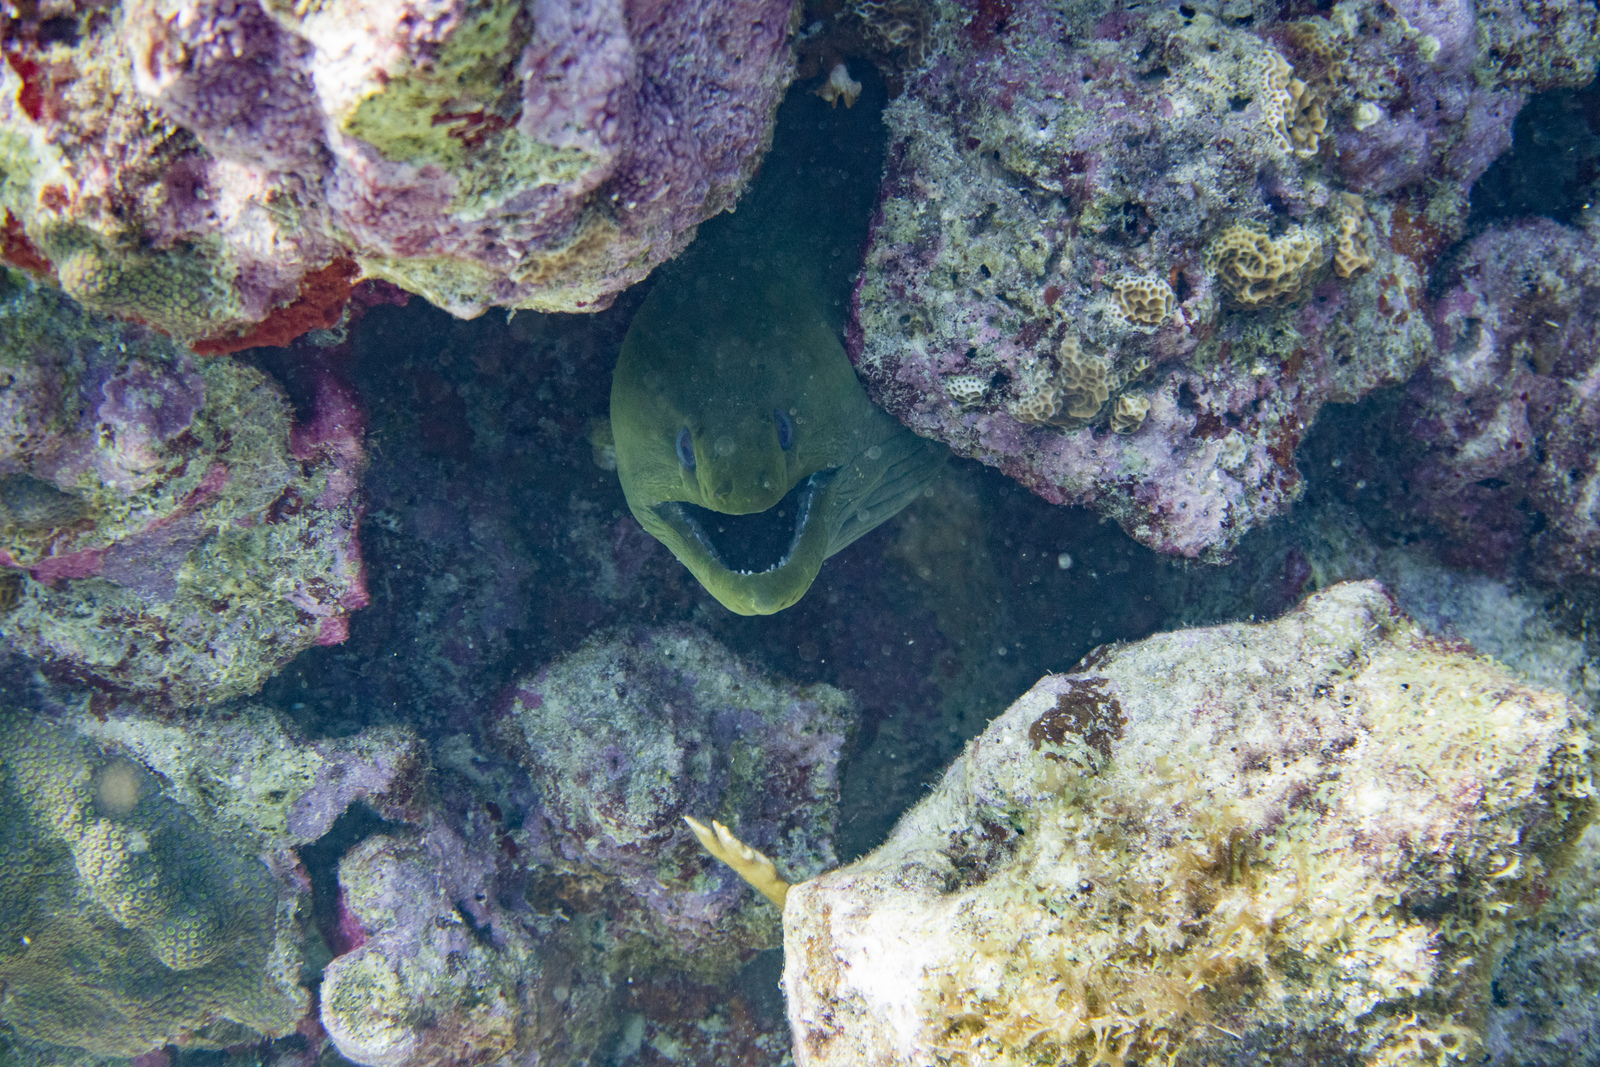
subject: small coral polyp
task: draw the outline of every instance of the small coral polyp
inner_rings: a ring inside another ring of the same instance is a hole
[[[1131,325],[1149,328],[1159,327],[1171,314],[1176,301],[1171,285],[1162,279],[1151,275],[1122,278],[1113,284],[1112,303],[1118,314]]]
[[[944,380],[946,390],[952,402],[958,407],[964,409],[976,407],[982,404],[988,393],[990,382],[984,375],[952,375]]]
[[[1294,76],[1293,68],[1280,54],[1269,50],[1263,58],[1263,106],[1268,122],[1283,148],[1301,157],[1309,158],[1318,152],[1321,138],[1327,128],[1327,119],[1316,93],[1302,81]]]
[[[1009,408],[1018,421],[1033,424],[1055,424],[1092,419],[1097,415],[1114,389],[1116,382],[1113,362],[1109,357],[1089,355],[1083,352],[1076,337],[1069,335],[1060,343],[1055,364],[1042,360],[1035,361],[1024,368],[1018,395]]]
[[[1207,265],[1219,283],[1239,306],[1246,309],[1268,308],[1293,302],[1299,295],[1310,276],[1321,266],[1322,241],[1314,232],[1298,225],[1292,226],[1278,238],[1272,238],[1264,230],[1249,224],[1236,224],[1222,233],[1207,250]]]

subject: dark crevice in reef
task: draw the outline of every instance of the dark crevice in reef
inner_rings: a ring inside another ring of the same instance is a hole
[[[340,928],[338,869],[340,861],[352,849],[366,839],[377,834],[403,829],[405,825],[385,820],[365,804],[355,803],[345,810],[322,837],[299,848],[298,852],[309,878],[312,915],[316,929],[333,956],[348,951],[347,936]]]
[[[1540,214],[1566,224],[1575,224],[1597,192],[1596,184],[1600,177],[1600,82],[1592,82],[1583,88],[1554,90],[1533,95],[1515,120],[1513,146],[1492,164],[1471,190],[1468,234],[1474,234],[1495,220]]]

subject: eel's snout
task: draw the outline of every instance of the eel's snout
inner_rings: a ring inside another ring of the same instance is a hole
[[[747,478],[737,478],[727,475],[718,480],[708,495],[712,509],[730,514],[745,514],[767,510],[783,497],[786,488],[768,471],[764,469]]]

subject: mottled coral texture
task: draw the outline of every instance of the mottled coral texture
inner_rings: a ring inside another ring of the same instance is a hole
[[[1586,712],[1560,694],[1527,686],[1466,646],[1431,636],[1401,614],[1380,584],[1335,585],[1276,622],[1180,631],[1098,651],[1070,674],[1048,676],[990,725],[873,855],[790,890],[785,913],[785,984],[799,1065],[1021,1064],[1103,1062],[1414,1065],[1480,1056],[1492,972],[1516,918],[1537,914],[1593,809]]]
[[[840,753],[858,707],[853,699],[829,685],[798,686],[763,677],[720,645],[686,627],[631,631],[595,639],[517,687],[511,713],[553,837],[554,865],[575,878],[604,871],[635,930],[665,950],[704,966],[776,940],[776,918],[728,871],[704,868],[698,847],[681,818],[719,819],[776,861],[787,878],[804,878],[836,863],[832,848]]]
[[[120,4],[26,6],[4,25],[6,63],[0,63],[0,208],[12,262],[50,266],[65,289],[92,307],[143,320],[184,338],[239,336],[275,314],[292,319],[327,302],[325,271],[348,261],[462,316],[497,305],[570,311],[598,308],[687,243],[699,221],[730,206],[760,158],[790,69],[790,0],[624,4],[599,0],[416,0],[382,5],[133,0]]]
[[[401,730],[370,730],[357,737],[309,743],[292,735],[278,716],[257,707],[236,708],[228,721],[172,726],[133,705],[99,705],[99,715],[86,712],[79,694],[37,688],[22,665],[6,656],[0,666],[0,901],[0,1029],[41,1062],[80,1062],[71,1049],[102,1057],[133,1057],[173,1044],[192,1049],[219,1049],[294,1033],[311,1002],[300,971],[305,962],[305,878],[294,849],[326,832],[345,805],[361,799],[392,819],[413,816],[404,802],[422,756],[415,739]]]
[[[357,537],[362,420],[349,393],[324,367],[314,371],[306,417],[297,422],[279,386],[258,370],[230,360],[206,362],[149,331],[84,312],[57,292],[0,274],[0,564],[22,579],[15,602],[0,617],[0,632],[12,646],[64,671],[178,705],[205,704],[256,691],[286,662],[308,646],[344,640],[349,612],[368,602]]]
[[[1382,384],[1402,382],[1435,350],[1426,280],[1441,249],[1460,232],[1469,186],[1511,141],[1512,122],[1529,91],[1587,82],[1600,49],[1594,8],[1575,4],[1387,4],[1348,0],[1292,20],[1265,6],[1164,5],[1134,9],[1018,2],[937,8],[934,57],[886,112],[893,139],[883,197],[857,295],[851,354],[872,395],[915,430],[1001,469],[1050,501],[1093,505],[1143,543],[1172,554],[1215,557],[1302,492],[1294,452],[1326,401],[1352,401]],[[1040,419],[1036,392],[1054,387],[1066,348],[1112,363],[1106,399]],[[1174,299],[1129,303],[1130,290],[1155,291],[1166,285]]]

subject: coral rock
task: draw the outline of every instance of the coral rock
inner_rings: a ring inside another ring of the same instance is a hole
[[[693,630],[676,628],[601,635],[516,687],[495,742],[467,734],[448,736],[437,747],[441,799],[406,828],[388,827],[348,852],[340,862],[342,953],[327,968],[320,999],[322,1023],[342,1057],[372,1067],[422,1067],[456,1063],[586,1064],[621,1031],[623,1012],[644,1012],[665,1043],[673,1032],[694,1030],[704,1006],[672,1018],[674,997],[701,998],[696,983],[724,982],[760,949],[777,945],[779,911],[702,853],[681,816],[698,811],[741,828],[792,876],[808,876],[834,863],[831,840],[837,801],[835,771],[851,701],[830,686],[793,687],[763,677]],[[706,1042],[739,1044],[748,1023]],[[645,985],[653,1006],[626,1006]]]
[[[1535,912],[1591,813],[1586,715],[1566,697],[1520,684],[1492,661],[1430,636],[1402,615],[1376,582],[1332,587],[1277,622],[1177,632],[1093,653],[1076,673],[1047,677],[989,726],[875,854],[788,891],[785,986],[800,1065],[1151,1061],[1187,1065],[1258,1060],[1395,1065],[1469,1055],[1480,1042],[1495,961],[1517,918]]]
[[[697,223],[731,205],[755,168],[793,64],[786,44],[794,5],[786,0],[738,0],[711,6],[684,0],[628,11],[611,4],[554,5],[533,0],[300,6],[258,2],[131,0],[50,17],[59,7],[30,8],[7,26],[6,63],[0,65],[0,196],[10,262],[51,268],[66,291],[93,308],[148,322],[182,339],[211,338],[230,348],[272,319],[263,339],[325,323],[340,285],[320,275],[358,267],[465,317],[497,305],[567,311],[597,309],[690,241]]]
[[[1459,235],[1470,186],[1511,142],[1512,123],[1529,89],[1562,85],[1593,67],[1600,13],[1585,5],[1386,4],[1348,0],[1324,15],[1282,22],[1274,12],[1197,4],[1117,10],[1018,0],[1002,5],[934,4],[927,61],[885,113],[891,136],[883,196],[857,291],[850,353],[871,396],[915,431],[998,468],[1053,503],[1091,505],[1149,547],[1190,557],[1222,559],[1248,530],[1288,507],[1303,490],[1294,452],[1323,407],[1404,381],[1434,352],[1427,281],[1438,253]],[[1073,418],[1049,366],[1066,336],[1112,364],[1112,381],[1148,380],[1149,411],[1139,434],[1113,434],[1114,402]],[[947,383],[959,377],[994,383],[986,395],[951,404]],[[1504,35],[1520,61],[1477,43]],[[1548,62],[1525,54],[1549,46]]]
[[[353,951],[337,957],[326,969],[320,1000],[322,1023],[334,1045],[346,1059],[371,1067],[498,1061],[526,1038],[519,982],[539,977],[542,969],[526,938],[502,935],[499,946],[479,937],[458,905],[470,876],[486,864],[481,857],[455,870],[441,862],[441,846],[460,845],[440,827],[430,834],[378,835],[361,843],[340,861],[341,901],[350,922],[361,926],[363,943]],[[573,1039],[598,1023],[598,1003],[568,1004],[563,1009]],[[416,1024],[426,1014],[428,1025]]]
[[[315,373],[313,417],[295,425],[282,390],[261,372],[232,360],[205,362],[145,329],[119,325],[82,311],[57,293],[4,276],[0,286],[0,564],[26,575],[0,630],[15,647],[73,672],[177,704],[207,703],[252,692],[303,648],[344,639],[348,614],[367,602],[357,536],[362,422],[352,397],[324,368]]]
[[[310,1005],[301,981],[303,930],[295,915],[306,890],[295,847],[323,834],[350,801],[362,799],[393,818],[411,813],[383,795],[407,782],[420,760],[415,739],[395,729],[309,745],[290,736],[275,715],[258,708],[236,708],[229,720],[172,727],[131,705],[80,711],[86,700],[29,693],[28,670],[0,662],[6,706],[0,717],[0,987],[0,1024],[29,1047],[65,1046],[103,1057],[132,1057],[169,1045],[217,1049],[292,1033]]]
[[[512,709],[556,844],[555,866],[572,876],[604,875],[621,907],[636,913],[632,925],[658,943],[652,952],[678,955],[700,967],[726,967],[725,961],[776,939],[776,915],[719,865],[706,879],[707,862],[682,816],[722,821],[746,843],[772,858],[785,878],[804,878],[832,864],[831,837],[837,798],[836,763],[855,708],[849,697],[827,685],[796,687],[765,679],[710,640],[688,629],[664,629],[596,639],[519,687]]]
[[[1440,354],[1407,388],[1405,400],[1386,422],[1397,454],[1385,456],[1377,466],[1352,466],[1385,494],[1388,512],[1420,530],[1453,562],[1496,570],[1528,563],[1534,576],[1557,583],[1572,575],[1600,576],[1600,520],[1592,504],[1600,490],[1600,409],[1591,386],[1600,358],[1600,242],[1594,234],[1540,219],[1491,229],[1462,248],[1436,305],[1435,318],[1442,341]]]

